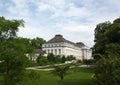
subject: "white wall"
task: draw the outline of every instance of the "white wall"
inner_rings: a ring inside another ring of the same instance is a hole
[[[63,55],[67,56],[72,55],[75,57],[77,58],[75,59],[81,59],[82,61],[82,52],[81,48],[78,47],[68,43],[49,43],[47,44],[43,44],[42,46],[42,50],[46,52],[48,54],[49,53],[53,53],[55,55]]]

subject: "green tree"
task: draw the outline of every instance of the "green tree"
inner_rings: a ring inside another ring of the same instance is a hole
[[[96,81],[97,79],[97,85],[119,85],[120,83],[119,76],[120,78],[120,61],[119,63],[120,59],[120,50],[119,52],[120,48],[120,18],[117,19],[112,22],[114,23],[104,23],[97,25],[97,26],[95,30],[95,44],[93,48],[93,56],[96,61],[95,76]]]
[[[60,85],[61,84],[62,85],[63,80],[65,75],[69,69],[70,65],[64,65],[60,66],[56,65],[58,66],[53,65],[54,71],[53,69],[52,73],[60,77],[61,81]]]
[[[114,58],[113,56],[109,56],[109,58],[107,58],[107,59],[103,57],[98,61],[96,65],[98,66],[95,68],[95,77],[97,84],[98,85],[119,85],[120,83],[120,58],[119,58],[114,55]]]
[[[76,60],[74,56],[72,55],[68,56],[67,55],[66,60],[69,61]]]
[[[37,58],[36,60],[39,66],[40,65],[47,65],[48,63],[48,61],[46,57],[42,54],[40,54]]]
[[[43,38],[40,38],[38,37],[31,40],[32,47],[33,46],[37,49],[42,49],[42,44],[46,42]]]
[[[120,40],[120,18],[117,19],[112,22],[114,23],[107,22],[98,24],[95,29],[95,41],[94,39],[95,43],[95,44],[93,48],[93,57],[96,59],[100,59],[101,54],[102,55],[107,55],[105,56],[106,58],[108,54],[108,50],[113,50],[110,52],[115,51],[118,52],[117,48],[115,46],[116,44],[118,47]],[[112,48],[110,48],[110,46],[114,46],[114,51]]]
[[[65,63],[66,59],[65,56],[62,56],[61,61],[61,63]]]
[[[16,33],[18,30],[19,25],[20,26],[24,26],[23,21],[24,20],[8,20],[3,17],[0,17],[0,41],[5,40],[3,39],[15,38],[16,37]]]
[[[105,47],[107,43],[108,43],[107,38],[105,34],[106,32],[109,28],[109,26],[112,24],[109,22],[103,22],[105,23],[101,23],[96,26],[95,31],[95,39],[94,40],[95,44],[93,48],[93,55],[94,59],[98,59],[96,60],[100,59],[100,55],[105,54]]]
[[[55,63],[55,55],[53,53],[49,53],[47,56],[47,60],[51,63]]]
[[[61,56],[60,55],[56,55],[55,58],[55,62],[57,63],[61,63]]]
[[[18,27],[23,26],[24,26],[23,21],[24,20],[10,20],[3,18],[5,17],[0,17],[0,63],[1,61],[0,66],[0,71],[4,77],[4,85],[15,85],[15,83],[19,81],[20,77],[21,74],[25,67],[25,62],[27,59],[25,56],[26,49],[24,48],[26,47],[25,44],[24,44],[20,42],[19,41],[17,38],[16,32],[18,31]]]

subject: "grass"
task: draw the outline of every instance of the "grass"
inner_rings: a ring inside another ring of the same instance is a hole
[[[25,73],[23,78],[20,78],[23,80],[16,85],[59,85],[60,81],[60,78],[59,77],[52,74],[51,75],[51,71],[31,70],[27,70]],[[63,85],[94,85],[94,79],[92,77],[93,73],[93,69],[89,68],[77,67],[73,68],[71,68],[68,72],[68,73],[65,77],[63,81]]]

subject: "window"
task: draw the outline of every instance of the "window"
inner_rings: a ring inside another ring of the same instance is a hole
[[[49,49],[48,52],[49,54]]]
[[[50,46],[53,47],[53,44]]]
[[[57,49],[55,49],[55,54],[57,54]]]
[[[61,54],[61,49],[59,49],[59,54]]]
[[[50,45],[47,46],[50,47]]]
[[[51,53],[53,53],[53,49],[51,49]]]

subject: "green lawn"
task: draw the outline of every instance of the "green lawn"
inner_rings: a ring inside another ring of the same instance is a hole
[[[51,71],[40,71],[36,70],[38,71],[32,70],[27,70],[23,78],[21,78],[22,80],[23,81],[19,82],[20,83],[16,85],[59,85],[60,83],[60,78],[52,74],[51,75]],[[63,85],[94,85],[94,79],[92,78],[93,72],[94,71],[90,68],[76,67],[75,68],[71,68],[68,72],[68,73],[65,77],[63,83]]]

